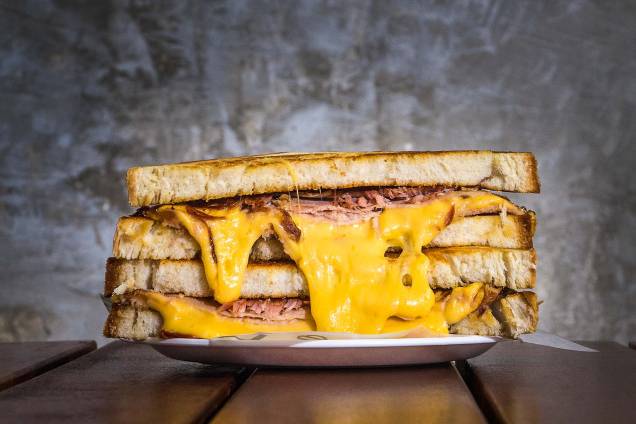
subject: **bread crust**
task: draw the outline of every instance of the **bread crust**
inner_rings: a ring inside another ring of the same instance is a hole
[[[136,207],[268,193],[301,190],[336,189],[371,186],[423,186],[440,185],[452,187],[478,187],[493,190],[515,192],[540,192],[536,158],[532,153],[524,152],[462,151],[440,151],[436,152],[356,152],[290,153],[240,157],[173,164],[130,168],[127,173],[127,184],[130,204]]]
[[[510,337],[516,338],[522,334],[536,331],[538,323],[538,304],[536,294],[528,291],[511,293],[504,297],[493,303],[492,308],[493,314],[499,321],[503,323],[503,330]]]
[[[498,249],[474,247],[427,249],[425,252],[431,261],[429,284],[436,289],[447,289],[478,282],[514,289],[534,288],[536,277],[536,257],[534,249]],[[164,293],[180,293],[193,297],[212,297],[200,260],[128,260],[109,257],[106,266],[104,295],[109,296],[114,293],[120,294],[139,289],[152,290]],[[262,262],[249,264],[245,276],[241,293],[242,298],[293,297],[304,297],[309,295],[306,280],[293,262]]]
[[[113,243],[112,257],[131,259],[192,259],[198,257],[200,248],[193,238],[183,229],[169,227],[145,217],[122,217],[118,222]],[[488,215],[459,218],[443,230],[427,247],[478,246],[502,248],[527,249],[532,248],[532,239],[534,232],[534,212],[528,214],[500,216]],[[273,261],[290,260],[284,251],[281,243],[274,237],[258,239],[251,252],[251,261]]]
[[[521,334],[535,331],[538,323],[538,308],[535,293],[525,292],[521,293],[513,292],[504,292],[491,305],[474,312],[463,320],[450,326],[450,334],[465,334],[493,336],[517,337]],[[111,310],[104,327],[104,336],[110,337],[142,340],[151,337],[161,337],[162,316],[157,312],[139,304],[115,304]],[[492,308],[500,308],[501,304],[506,305],[514,304],[517,311],[523,312],[513,313],[492,314]]]

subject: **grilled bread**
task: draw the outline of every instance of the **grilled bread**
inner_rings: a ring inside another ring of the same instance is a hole
[[[525,289],[534,287],[536,276],[535,270],[536,256],[534,250],[458,247],[425,250],[431,262],[429,283],[432,288],[445,289],[483,282],[499,287],[506,287],[512,289]],[[105,295],[109,296],[113,293],[120,294],[138,289],[152,290],[164,293],[181,293],[187,296],[198,297],[207,297],[212,295],[201,262],[197,260],[131,260],[110,258],[107,263],[105,290]],[[242,285],[241,298],[296,297],[309,296],[306,279],[293,263],[262,262],[249,264]]]
[[[530,153],[522,153],[479,151],[453,151],[449,152],[382,152],[282,154],[221,159],[166,165],[130,168],[127,175],[127,181],[130,204],[135,207],[225,198],[266,193],[379,186],[421,186],[478,187],[493,190],[515,192],[539,192],[540,188],[535,157]]]
[[[169,227],[151,219],[143,217],[123,217],[118,222],[113,243],[113,257],[129,259],[192,259],[198,256],[200,248],[194,239],[182,228]],[[535,217],[534,213],[530,212],[524,215],[510,215],[504,216],[494,215],[474,216],[457,219],[447,227],[426,247],[481,246],[503,248],[526,249],[532,248]],[[252,261],[272,261],[289,260],[280,242],[273,236],[257,240],[252,249],[251,257]]]
[[[535,294],[530,292],[504,292],[488,305],[484,305],[464,319],[450,326],[450,334],[466,334],[494,336],[516,337],[521,334],[535,331],[538,320],[538,308]],[[142,339],[161,336],[162,318],[160,314],[140,304],[121,303],[114,305],[109,315],[104,328],[104,335],[108,337],[117,337],[131,339]],[[243,320],[257,326],[263,322],[256,319],[243,318]],[[280,331],[284,331],[288,323],[280,322]]]

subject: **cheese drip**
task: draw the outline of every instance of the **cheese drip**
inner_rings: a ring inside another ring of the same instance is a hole
[[[216,300],[221,303],[237,300],[240,296],[241,287],[253,243],[265,232],[271,228],[282,242],[286,252],[295,262],[306,278],[309,288],[311,311],[317,330],[362,333],[378,333],[423,326],[440,333],[448,333],[448,325],[459,321],[479,306],[483,297],[482,284],[472,284],[466,287],[453,289],[450,295],[437,304],[428,280],[429,260],[421,250],[455,218],[479,213],[517,209],[508,201],[489,192],[479,192],[453,192],[421,204],[389,206],[374,218],[352,223],[341,223],[296,212],[289,212],[292,221],[300,230],[300,237],[296,238],[283,228],[283,212],[274,208],[256,212],[246,212],[238,206],[222,209],[180,205],[159,207],[160,214],[171,212],[200,244],[206,277]],[[399,258],[389,259],[384,256],[389,247],[399,247],[402,251]],[[212,244],[216,261],[212,258]]]
[[[279,322],[268,322],[255,319],[244,319],[227,317],[219,314],[214,307],[209,306],[202,302],[190,298],[169,296],[155,292],[145,291],[137,294],[143,297],[150,308],[159,312],[163,317],[162,331],[169,335],[184,336],[200,338],[211,338],[260,332],[292,332],[313,331],[317,329],[314,321],[310,318],[302,320],[295,320]],[[397,318],[388,318],[382,332],[390,333],[408,330],[425,329],[424,334],[439,333],[444,334],[448,333],[448,325],[456,322],[478,307],[483,299],[483,284],[475,283],[465,287],[454,289],[447,297],[435,303],[433,308],[425,318],[410,320],[404,320]]]
[[[270,323],[253,319],[240,319],[228,317],[219,314],[215,309],[195,300],[181,297],[171,297],[155,292],[145,292],[139,295],[144,297],[149,307],[159,312],[163,317],[162,331],[168,334],[201,338],[211,338],[224,336],[262,332],[293,331],[311,331],[315,329],[315,325],[309,320],[296,320],[279,323]]]

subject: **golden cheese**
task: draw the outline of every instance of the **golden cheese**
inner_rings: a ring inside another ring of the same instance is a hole
[[[202,338],[211,338],[232,335],[262,332],[293,331],[310,331],[315,329],[315,325],[309,320],[297,320],[281,323],[268,323],[253,319],[241,319],[228,317],[218,314],[215,309],[195,300],[183,297],[171,297],[155,292],[144,292],[142,295],[145,299],[149,307],[159,312],[163,319],[162,330],[169,334]]]
[[[288,215],[301,232],[298,239],[283,228],[283,212],[274,208],[253,212],[246,211],[237,206],[222,209],[180,205],[159,207],[159,215],[172,213],[200,245],[206,276],[216,300],[222,304],[239,298],[245,271],[253,244],[265,232],[272,229],[281,241],[287,254],[293,259],[308,281],[313,328],[322,331],[338,331],[371,334],[396,331],[422,326],[439,333],[447,333],[449,325],[459,321],[478,307],[484,296],[482,284],[475,284],[453,289],[449,296],[437,303],[428,281],[429,260],[421,250],[455,218],[486,212],[514,210],[515,206],[505,199],[487,192],[452,192],[421,204],[390,206],[372,218],[355,222],[344,223],[291,211]],[[225,318],[220,318],[212,311],[201,310],[186,301],[166,298],[160,303],[156,295],[150,306],[162,313],[165,331],[202,337],[207,334],[235,334],[241,330]],[[399,258],[386,258],[385,253],[389,247],[402,249]],[[175,331],[177,323],[190,332]]]
[[[179,335],[200,338],[210,338],[233,335],[248,334],[259,332],[292,332],[313,331],[317,329],[315,323],[312,319],[286,321],[282,322],[269,322],[246,318],[232,318],[219,314],[215,308],[191,298],[167,296],[160,293],[147,291],[137,294],[143,297],[150,308],[159,312],[163,318],[162,330],[166,333],[172,335]],[[448,330],[448,325],[459,321],[479,306],[483,297],[482,284],[475,283],[463,288],[456,288],[443,300],[435,304],[425,317],[412,320],[404,320],[393,316],[387,320],[383,328],[383,332],[390,333],[416,329],[424,329],[424,334],[446,334]],[[467,294],[476,296],[466,299]]]

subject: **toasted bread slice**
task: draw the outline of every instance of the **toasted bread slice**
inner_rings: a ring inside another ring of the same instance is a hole
[[[517,337],[521,334],[535,331],[538,320],[538,308],[535,294],[530,292],[517,293],[513,292],[508,292],[501,295],[490,305],[482,307],[463,320],[449,327],[452,334],[466,334],[496,336]],[[161,333],[162,318],[159,313],[141,305],[123,304],[114,304],[105,324],[104,331],[104,336],[139,340],[151,337],[160,337]],[[506,312],[492,314],[492,309],[506,310]],[[285,324],[281,323],[281,331],[285,331]],[[259,322],[253,319],[239,318],[254,322]]]
[[[515,289],[523,289],[535,287],[535,250],[502,249],[461,247],[433,249],[425,250],[431,261],[429,282],[432,288],[446,289],[478,282],[485,282],[494,286]],[[120,294],[139,289],[151,290],[163,293],[179,293],[192,297],[212,297],[204,272],[202,264],[199,260],[130,260],[111,258],[107,261],[105,281],[105,295]],[[309,295],[305,278],[293,263],[265,262],[249,264],[242,287],[241,298],[253,298],[304,297]]]
[[[461,334],[466,335],[475,334],[489,336],[503,336],[515,338],[522,334],[535,332],[538,324],[538,303],[535,293],[526,291],[522,292],[509,292],[504,292],[491,304],[485,308],[480,308],[458,323],[451,325],[450,332],[454,334]]]
[[[504,332],[516,338],[518,335],[535,331],[538,323],[538,303],[535,293],[531,292],[519,292],[505,297],[492,304],[493,315],[502,323]]]
[[[167,226],[145,217],[122,217],[118,222],[113,243],[113,256],[118,258],[133,259],[194,259],[199,253],[199,246],[185,230]],[[491,215],[466,217],[457,219],[440,233],[427,247],[478,246],[524,249],[532,248],[535,216],[533,212],[521,216],[509,215],[505,216]],[[289,260],[283,249],[282,244],[274,237],[258,239],[252,250],[251,261],[272,261]]]
[[[106,265],[105,288],[104,293],[107,297],[114,293],[121,294],[139,289],[151,290],[163,293],[180,293],[190,297],[208,297],[212,296],[204,271],[202,263],[198,260],[129,260],[109,258]],[[298,270],[294,263],[288,262],[249,263],[240,295],[244,298],[263,298],[304,297],[308,296],[307,284],[302,274]]]
[[[431,269],[429,277],[429,283],[432,288],[447,289],[478,282],[488,283],[497,287],[505,287],[516,290],[534,288],[536,280],[536,253],[534,249],[523,250],[519,249],[504,249],[480,247],[453,247],[445,248],[426,249],[425,253],[431,261]]]
[[[127,181],[130,205],[137,207],[258,194],[302,190],[335,189],[374,186],[429,186],[478,187],[494,190],[516,192],[539,192],[540,188],[537,172],[537,163],[532,153],[493,152],[489,151],[451,151],[447,152],[381,152],[278,154],[221,159],[157,166],[135,167],[128,170]]]
[[[163,320],[160,314],[153,310],[140,308],[130,305],[113,305],[113,306],[107,318],[104,328],[103,333],[105,337],[116,338],[121,338],[137,340],[142,340],[151,337],[159,337]]]

